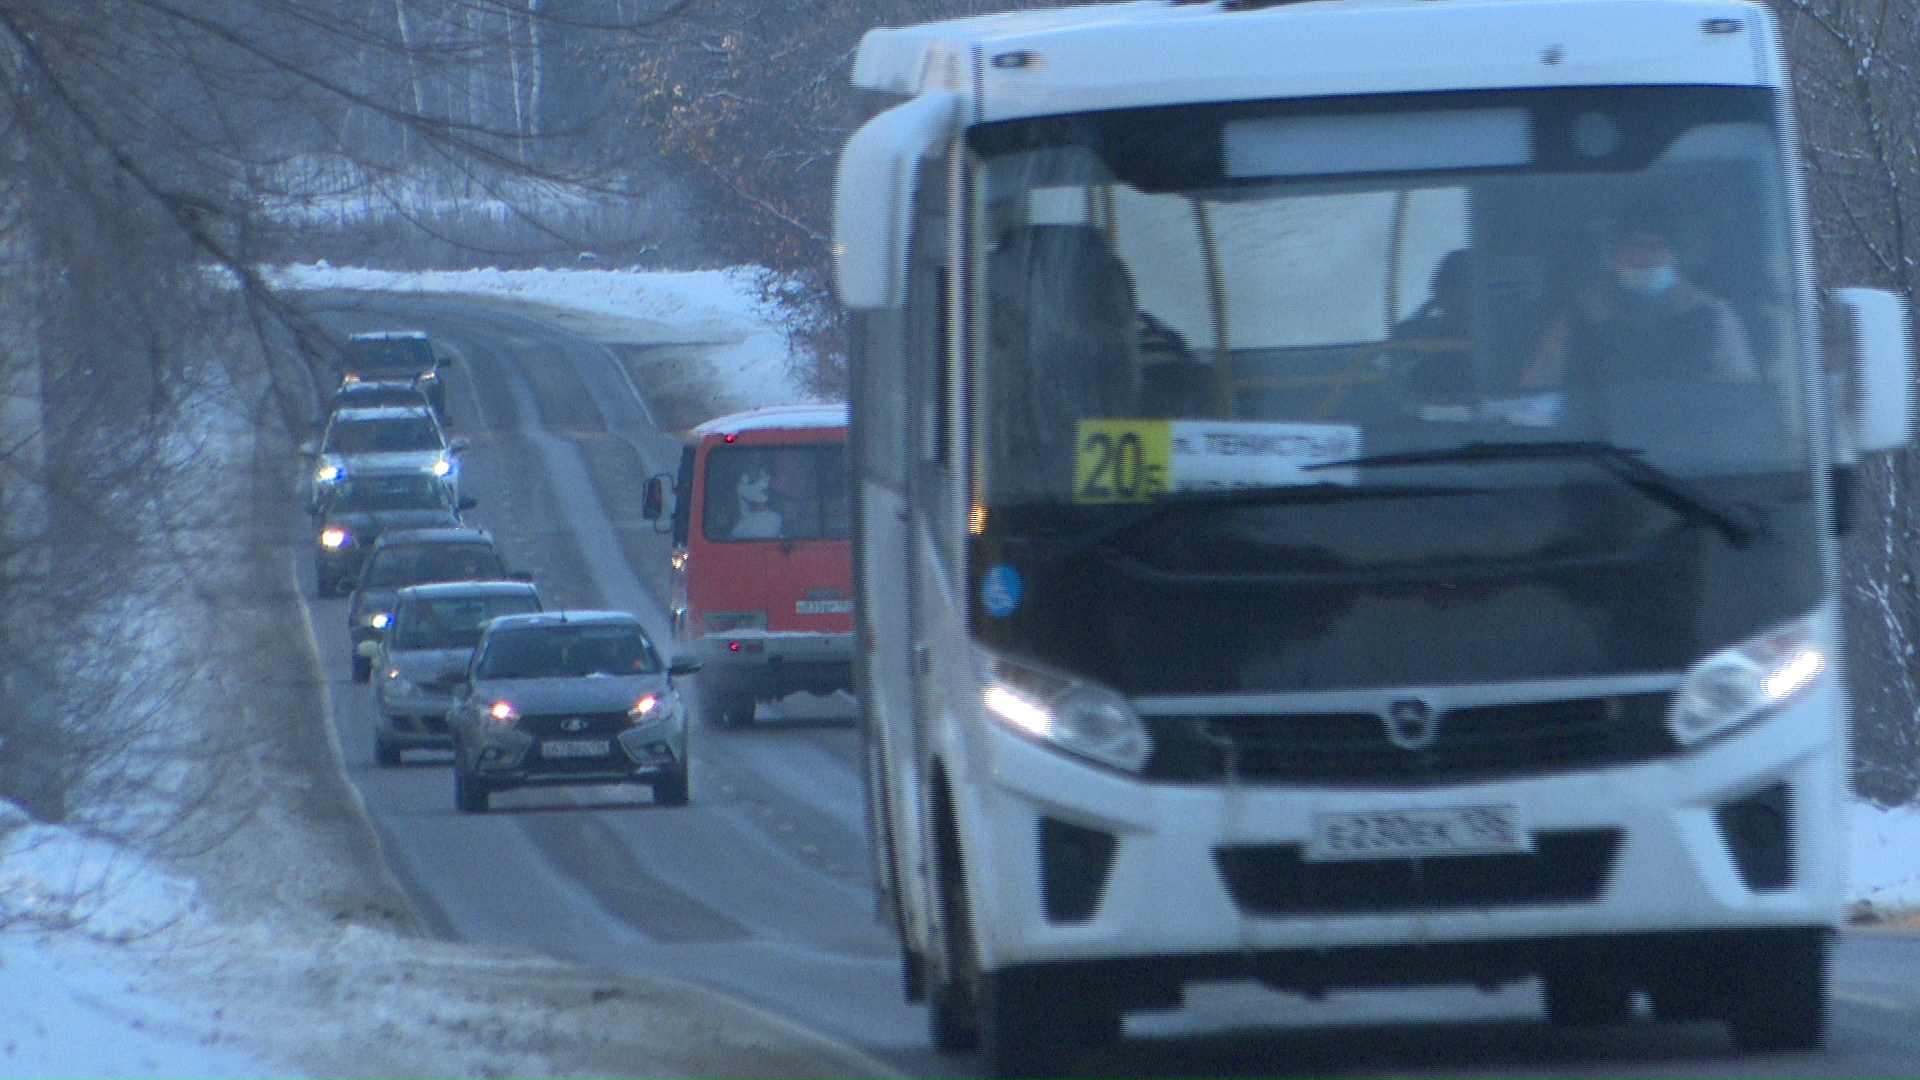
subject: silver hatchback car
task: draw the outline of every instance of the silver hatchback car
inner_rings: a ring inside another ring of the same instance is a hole
[[[422,585],[401,589],[373,661],[373,685],[378,707],[375,723],[375,760],[382,766],[399,765],[404,750],[418,748],[446,749],[453,745],[446,714],[453,708],[455,691],[463,683],[472,653],[487,625],[497,617],[541,612],[540,596],[533,584],[515,581],[464,581]]]

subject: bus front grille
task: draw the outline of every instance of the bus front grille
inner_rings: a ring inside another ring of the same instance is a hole
[[[1370,713],[1304,713],[1145,717],[1156,747],[1143,773],[1149,779],[1176,782],[1218,782],[1230,776],[1256,783],[1346,785],[1413,785],[1470,782],[1645,762],[1673,754],[1679,749],[1665,721],[1673,694],[1666,692],[1452,709],[1438,715],[1430,744],[1412,750],[1394,742],[1384,717]]]

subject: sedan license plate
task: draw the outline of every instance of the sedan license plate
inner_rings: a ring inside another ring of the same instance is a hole
[[[1322,862],[1419,857],[1436,857],[1531,853],[1532,839],[1522,826],[1518,808],[1512,805],[1484,805],[1445,808],[1316,814],[1313,822],[1313,837],[1304,854],[1305,861]]]
[[[548,740],[541,744],[542,756],[548,758],[572,758],[603,757],[609,753],[611,743],[607,740]]]

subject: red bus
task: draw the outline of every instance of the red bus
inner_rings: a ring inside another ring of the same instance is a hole
[[[826,694],[852,687],[852,612],[849,485],[845,447],[847,411],[843,404],[766,407],[711,420],[692,431],[681,458],[672,523],[674,545],[673,611],[677,646],[700,657],[702,714],[726,727],[751,724],[760,701],[773,701],[799,691]],[[664,512],[665,477],[657,477],[648,492],[646,515],[657,520]]]

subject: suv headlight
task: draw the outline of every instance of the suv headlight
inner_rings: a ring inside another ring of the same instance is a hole
[[[982,693],[986,715],[1006,728],[1072,754],[1128,772],[1140,772],[1153,752],[1148,730],[1122,694],[1105,687],[1068,676],[1040,670],[1002,659],[995,662],[993,678]]]
[[[1766,716],[1794,699],[1817,681],[1830,663],[1807,621],[1796,621],[1714,654],[1695,665],[1686,675],[1670,709],[1669,724],[1674,737],[1684,746],[1691,746]]]

